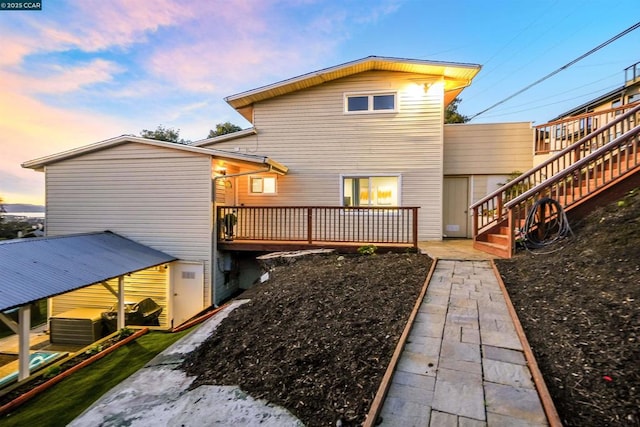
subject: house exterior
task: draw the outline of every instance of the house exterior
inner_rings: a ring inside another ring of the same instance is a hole
[[[125,279],[125,297],[133,302],[149,296],[163,307],[159,325],[165,329],[178,325],[212,304],[228,297],[233,290],[222,285],[214,292],[212,288],[213,278],[216,270],[213,266],[213,248],[212,165],[217,160],[259,170],[269,169],[283,173],[282,166],[269,159],[256,156],[230,153],[129,136],[123,136],[28,162],[22,166],[46,172],[46,231],[48,236],[56,236],[109,230],[142,244],[167,253],[179,259],[162,267],[138,271]],[[54,316],[75,307],[108,309],[117,299],[102,283],[51,298],[49,314]]]
[[[194,314],[229,297],[239,286],[232,273],[238,264],[223,237],[237,237],[247,209],[260,209],[251,219],[255,230],[277,226],[287,230],[289,241],[301,230],[311,233],[311,206],[333,211],[337,222],[315,222],[314,229],[347,228],[347,234],[386,227],[385,232],[389,236],[407,224],[413,240],[439,240],[445,237],[471,237],[469,204],[494,189],[514,171],[530,169],[533,159],[531,123],[468,125],[443,125],[444,109],[472,80],[481,67],[477,65],[379,57],[368,57],[227,97],[226,101],[254,126],[250,129],[197,142],[188,146],[129,136],[123,136],[22,164],[46,174],[46,229],[49,236],[108,230],[180,259],[162,268],[139,272],[126,279],[130,294],[154,296],[166,309],[161,320],[166,328],[181,322],[184,313]],[[111,297],[104,286],[98,285],[52,299],[52,315],[73,306],[102,307]],[[294,219],[284,207],[308,210]],[[217,211],[227,206],[233,220]],[[400,215],[410,209],[414,218]]]
[[[640,61],[628,67],[624,71],[624,83],[619,87],[558,115],[547,123],[535,127],[536,141],[536,146],[534,164],[540,164],[555,153],[611,122],[640,102]],[[610,131],[609,139],[622,135],[627,129],[618,126]]]
[[[444,109],[470,82],[480,69],[478,65],[370,57],[319,71],[228,97],[227,102],[253,124],[254,133],[231,139],[209,139],[197,142],[195,146],[272,156],[288,166],[289,172],[286,177],[244,176],[231,183],[236,192],[227,194],[224,204],[274,206],[418,206],[418,240],[438,240],[444,237],[470,237],[469,215],[465,213],[472,200],[488,188],[492,190],[514,170],[528,170],[532,165],[532,133],[530,123],[486,125],[443,125]],[[258,178],[273,181],[273,192],[256,192],[250,187]],[[448,217],[443,217],[443,206],[449,206]]]

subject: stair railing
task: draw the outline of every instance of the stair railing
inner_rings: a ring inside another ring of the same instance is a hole
[[[634,128],[574,163],[561,172],[505,203],[504,210],[508,212],[510,235],[514,235],[518,219],[526,218],[535,202],[544,196],[557,200],[565,210],[586,197],[598,192],[602,189],[636,171],[640,164],[640,124]]]
[[[573,164],[608,145],[615,143],[618,139],[612,137],[610,129],[632,129],[634,125],[640,122],[640,104],[571,145],[565,148],[545,161],[494,191],[471,205],[474,240],[481,233],[490,231],[504,224],[507,219],[507,213],[504,206],[522,194],[533,190],[538,186],[568,168]],[[628,131],[623,135],[629,135]]]

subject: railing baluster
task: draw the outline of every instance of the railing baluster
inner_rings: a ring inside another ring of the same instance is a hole
[[[417,245],[417,207],[292,207],[276,206],[272,207],[260,206],[249,207],[245,206],[217,206],[216,211],[216,235],[218,239],[224,239],[223,217],[231,213],[236,215],[235,236],[238,240],[261,241],[304,241],[308,244],[316,242],[364,243],[381,244],[388,243]]]

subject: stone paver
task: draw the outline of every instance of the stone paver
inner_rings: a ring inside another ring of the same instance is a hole
[[[439,260],[397,366],[380,415],[384,426],[413,426],[491,427],[508,426],[538,427],[548,425],[544,411],[527,366],[522,347],[493,269],[488,261]]]

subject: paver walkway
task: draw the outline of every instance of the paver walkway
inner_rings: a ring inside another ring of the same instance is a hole
[[[383,426],[434,426],[438,427],[457,426],[548,426],[545,413],[527,367],[522,347],[494,272],[488,261],[470,261],[438,260],[437,264],[393,376],[389,390],[380,412]]]

